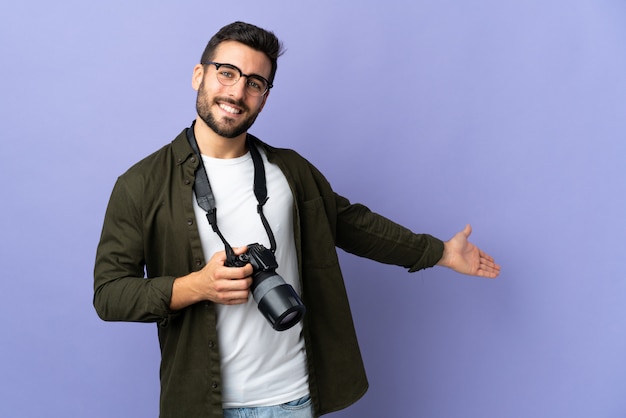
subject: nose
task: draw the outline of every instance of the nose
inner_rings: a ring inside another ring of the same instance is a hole
[[[233,85],[229,86],[228,87],[228,95],[235,98],[243,98],[246,94],[246,81],[245,77],[240,77]]]

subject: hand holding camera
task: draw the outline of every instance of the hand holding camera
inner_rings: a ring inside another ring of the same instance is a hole
[[[179,310],[195,303],[208,300],[215,303],[229,305],[242,304],[248,301],[252,279],[253,268],[250,264],[237,268],[225,267],[227,257],[225,251],[221,251],[214,254],[204,267],[200,270],[178,278],[174,281],[170,309]],[[247,251],[247,247],[233,249],[236,255],[242,254]]]
[[[238,255],[231,261],[227,260],[225,265],[232,267],[243,267],[251,264],[253,269],[251,290],[259,309],[275,330],[282,331],[291,328],[300,321],[306,309],[293,287],[285,282],[283,278],[276,273],[277,263],[273,252],[258,243],[247,245],[247,251]]]

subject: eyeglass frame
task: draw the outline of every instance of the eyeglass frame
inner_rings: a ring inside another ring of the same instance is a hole
[[[202,65],[215,65],[217,73],[216,76],[220,84],[227,86],[232,86],[236,84],[242,77],[246,77],[246,81],[251,77],[259,78],[266,83],[266,87],[265,91],[256,97],[261,97],[268,93],[273,86],[266,78],[261,76],[257,74],[244,74],[241,69],[236,66],[232,64],[226,63],[221,63],[210,61],[202,63]],[[223,84],[219,77],[219,68],[222,66],[227,66],[238,71],[240,75],[239,79],[237,79],[234,83],[229,85]]]

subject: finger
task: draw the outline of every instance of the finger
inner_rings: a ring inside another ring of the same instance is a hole
[[[493,279],[497,278],[498,274],[497,272],[484,271],[480,271],[480,269],[477,275],[478,275],[478,277],[488,278]]]
[[[486,253],[481,250],[479,250],[479,255],[481,259],[488,261],[494,261],[493,257]]]
[[[248,278],[252,275],[254,270],[251,264],[247,264],[241,267],[229,267],[230,279],[244,279]]]
[[[226,267],[220,268],[218,272],[216,272],[216,277],[226,280],[238,280],[251,279],[250,277],[253,272],[253,268],[251,264],[247,264],[241,267]]]
[[[236,255],[244,254],[248,249],[248,246],[244,246],[240,247],[237,247],[233,248],[234,251]]]
[[[223,249],[222,251],[215,252],[211,258],[212,260],[217,262],[220,264],[224,264],[227,258],[226,253]]]
[[[239,291],[233,292],[224,293],[220,298],[218,302],[222,304],[228,305],[232,305],[246,303],[249,297],[249,292],[244,292]]]
[[[496,278],[500,273],[500,266],[494,263],[485,263],[487,264],[483,264],[479,267],[478,274],[483,277],[494,278]]]
[[[223,251],[217,251],[217,252],[213,254],[212,258],[214,258],[216,262],[217,261],[222,262],[222,264],[226,261],[227,257],[226,250],[221,250]],[[241,247],[234,247],[233,250],[235,254],[236,255],[240,255],[244,253],[248,250],[248,246],[243,246]]]
[[[490,268],[499,268],[499,267],[492,257],[488,256],[481,256],[479,260],[479,265],[482,266]]]
[[[252,281],[250,277],[243,279],[224,279],[216,281],[214,284],[215,293],[220,301],[220,303],[224,303],[226,301],[234,299],[247,298]]]
[[[227,305],[232,305],[243,304],[247,303],[248,299],[247,297],[245,298],[241,298],[225,300],[222,304]]]

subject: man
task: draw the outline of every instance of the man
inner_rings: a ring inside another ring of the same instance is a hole
[[[335,247],[382,262],[404,266],[411,272],[439,264],[464,274],[495,278],[501,269],[492,258],[467,241],[472,229],[468,226],[445,243],[431,236],[414,233],[334,193],[322,174],[294,151],[273,148],[247,133],[268,100],[282,47],[273,33],[239,21],[221,29],[209,42],[198,65],[193,69],[192,84],[197,93],[197,119],[171,143],[135,165],[118,179],[111,196],[96,257],[94,305],[102,320],[157,322],[162,359],[160,417],[189,417],[247,416],[250,411],[261,417],[313,417],[347,407],[364,394],[367,384]],[[234,256],[249,255],[252,242],[270,249],[277,262],[276,274],[294,288],[307,310],[302,320],[284,331],[276,331],[257,309],[257,301],[249,295],[258,268],[249,263],[232,264]],[[208,179],[208,207],[202,203],[201,179]],[[257,184],[265,183],[269,199],[255,196]],[[259,180],[258,168],[265,174],[265,181]]]

